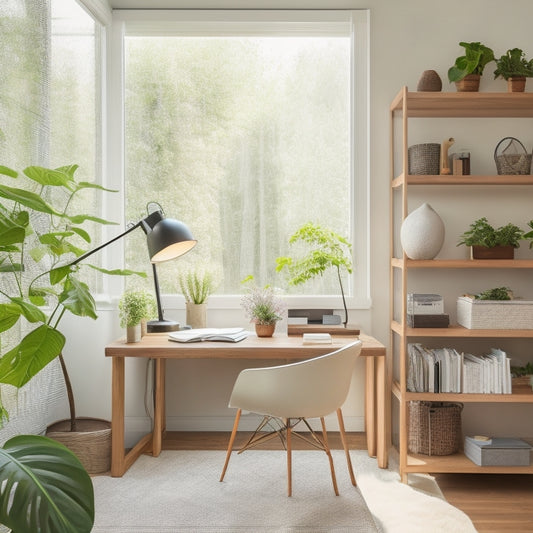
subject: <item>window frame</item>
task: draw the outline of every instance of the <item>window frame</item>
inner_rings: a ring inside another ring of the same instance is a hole
[[[351,85],[352,110],[351,123],[352,138],[351,169],[351,214],[352,220],[351,237],[355,267],[352,276],[353,295],[346,297],[349,309],[370,309],[369,189],[369,10],[275,10],[212,10],[179,9],[175,10],[113,10],[111,38],[108,53],[109,59],[107,104],[108,176],[107,187],[125,191],[124,90],[124,41],[127,36],[141,35],[145,36],[184,35],[274,35],[282,31],[284,35],[351,35],[352,54]],[[339,296],[305,295],[286,296],[287,304],[294,308],[318,307],[339,308]],[[239,308],[239,295],[212,295],[209,306],[214,309]],[[124,220],[124,195],[119,193],[106,204],[104,215],[112,213],[114,219]],[[107,259],[115,266],[123,263],[124,245],[120,240],[109,250]],[[183,308],[183,296],[169,294],[164,296],[168,308]],[[120,294],[124,282],[110,280],[110,294]],[[111,229],[109,237],[117,233]]]

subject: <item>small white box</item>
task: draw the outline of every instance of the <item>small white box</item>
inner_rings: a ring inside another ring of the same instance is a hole
[[[468,297],[459,297],[457,301],[457,320],[458,324],[468,329],[533,329],[533,301],[511,300],[505,301],[483,300],[478,300]]]
[[[436,315],[444,313],[444,305],[442,296],[437,294],[423,294],[409,293],[407,296],[407,313],[413,315],[420,315],[424,314],[429,315]]]

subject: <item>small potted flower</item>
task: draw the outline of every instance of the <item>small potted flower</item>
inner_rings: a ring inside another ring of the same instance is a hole
[[[190,270],[179,276],[178,281],[179,287],[185,299],[186,305],[186,323],[194,329],[201,328],[205,328],[207,324],[207,298],[214,292],[215,288],[214,276],[210,271]]]
[[[285,307],[281,299],[275,295],[275,291],[271,286],[259,287],[254,285],[249,288],[247,293],[241,299],[241,304],[244,310],[245,314],[255,326],[256,333],[258,337],[271,337],[274,333],[277,321],[281,320]],[[248,277],[247,281],[252,279]]]

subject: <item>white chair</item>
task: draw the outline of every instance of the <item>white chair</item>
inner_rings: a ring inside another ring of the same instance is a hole
[[[328,443],[324,417],[333,412],[337,413],[340,433],[347,461],[352,485],[356,484],[347,444],[341,407],[348,394],[355,362],[361,350],[362,341],[354,341],[333,352],[311,359],[281,366],[245,369],[237,376],[228,406],[237,408],[234,424],[220,481],[223,481],[231,454],[242,411],[264,415],[263,421],[238,453],[276,436],[280,438],[287,452],[288,497],[292,495],[292,485],[291,436],[296,436],[325,451],[329,458],[331,474],[335,494],[339,495],[333,462]],[[309,418],[321,418],[322,437],[313,431],[307,420]],[[310,437],[291,430],[302,421],[310,432]],[[270,431],[266,433],[261,430],[269,427]]]

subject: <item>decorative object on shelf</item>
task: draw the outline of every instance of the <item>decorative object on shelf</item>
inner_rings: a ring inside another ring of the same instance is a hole
[[[470,167],[470,153],[467,149],[462,149],[458,152],[453,154],[452,163],[452,175],[470,175],[471,172]]]
[[[466,456],[474,463],[479,466],[530,466],[530,461],[531,445],[521,439],[511,438],[493,438],[488,441],[480,440],[482,439],[465,436],[464,451]]]
[[[439,252],[444,242],[445,234],[445,227],[443,221],[433,208],[428,203],[424,203],[406,217],[401,226],[400,238],[403,249],[406,254],[410,259],[421,260],[433,259]]]
[[[302,284],[318,276],[322,276],[326,270],[332,267],[336,269],[345,315],[344,326],[347,327],[348,319],[348,313],[341,274],[343,270],[348,274],[352,274],[352,252],[351,243],[344,237],[330,229],[323,227],[319,224],[307,223],[298,229],[289,239],[289,244],[299,245],[304,244],[311,248],[306,255],[296,258],[285,256],[276,258],[276,271],[279,272],[286,268],[290,277],[288,281],[289,285],[297,285]]]
[[[207,300],[209,296],[215,290],[215,286],[213,274],[208,271],[195,271],[186,272],[179,276],[179,286],[186,302],[186,323],[194,329],[205,328],[207,324]]]
[[[507,80],[508,92],[524,92],[526,84],[526,77],[533,77],[533,59],[528,61],[525,56],[524,52],[518,48],[508,49],[506,54],[495,60],[497,69],[494,72],[494,79],[500,77]]]
[[[262,337],[271,337],[274,333],[277,321],[282,320],[282,315],[285,310],[285,306],[282,300],[276,296],[274,289],[270,286],[260,287],[253,285],[248,290],[246,294],[242,296],[241,301],[246,317],[250,319],[250,322],[254,323],[257,336]],[[243,281],[253,281],[253,277],[250,276]]]
[[[471,259],[514,259],[514,249],[520,247],[520,242],[524,237],[524,233],[516,224],[509,223],[496,229],[488,221],[485,216],[471,223],[470,228],[461,235],[457,246],[464,245],[471,247]]]
[[[408,149],[408,173],[411,175],[439,175],[440,171],[440,157],[441,145],[437,143],[424,143],[410,146]]]
[[[522,329],[533,329],[533,301],[519,300],[481,300],[468,296],[462,296],[457,299],[457,320],[458,324],[468,329],[507,329],[511,330]]]
[[[409,401],[409,443],[408,448],[411,453],[417,453],[430,456],[435,455],[439,456],[450,455],[458,452],[462,441],[461,428],[461,413],[464,405],[459,403],[443,402]]]
[[[155,300],[150,292],[144,289],[129,289],[122,294],[118,304],[120,323],[121,327],[126,328],[127,336],[127,342],[139,342],[142,336],[142,330],[141,326],[142,322],[155,317],[157,313]]]
[[[480,300],[495,300],[504,301],[513,299],[513,292],[510,288],[506,287],[497,287],[495,288],[487,289],[475,295],[474,294],[474,298]]]
[[[494,60],[494,53],[492,49],[478,42],[460,42],[459,45],[465,48],[465,55],[457,57],[454,65],[448,71],[448,78],[450,82],[455,82],[457,91],[462,92],[475,92],[479,90],[480,78],[483,73],[485,66],[490,62]]]
[[[494,152],[494,157],[498,174],[501,175],[529,175],[531,171],[532,154],[528,154],[526,149],[522,142],[513,137],[504,137],[497,145]]]
[[[455,142],[454,138],[450,138],[442,142],[441,146],[440,157],[440,175],[450,175],[452,172],[450,168],[449,169],[448,156],[449,149]]]
[[[442,81],[438,73],[434,70],[425,70],[422,74],[418,82],[417,87],[417,91],[424,92],[438,92],[442,90]]]

